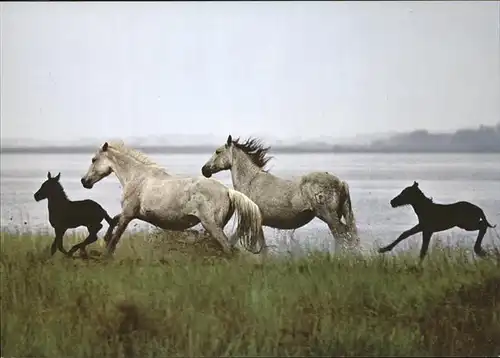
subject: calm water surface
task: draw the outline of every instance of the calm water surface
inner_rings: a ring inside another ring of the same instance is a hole
[[[482,207],[491,223],[500,223],[500,155],[496,154],[276,154],[276,158],[270,162],[269,167],[274,174],[287,178],[294,178],[313,170],[328,171],[337,175],[349,183],[353,206],[363,245],[369,249],[375,242],[386,243],[396,238],[400,233],[416,224],[416,217],[410,207],[392,209],[388,202],[414,180],[419,181],[421,189],[436,202],[446,203],[461,200],[468,200]],[[88,198],[98,201],[112,216],[120,211],[121,187],[116,177],[111,176],[96,184],[92,190],[85,190],[78,181],[88,168],[91,158],[90,152],[88,155],[74,154],[1,154],[1,225],[3,230],[18,229],[26,230],[35,228],[44,230],[49,228],[46,202],[34,202],[33,195],[45,179],[48,169],[54,174],[61,172],[61,181],[69,197],[73,200]],[[200,168],[212,153],[202,154],[154,154],[148,155],[176,175],[201,176]],[[316,218],[307,225],[295,231],[293,235],[294,241],[310,245],[327,245],[331,241],[325,224]],[[451,236],[467,243],[476,238],[473,234],[454,229],[437,236],[447,242]],[[282,233],[266,227],[265,232],[269,242],[289,237],[292,233]],[[229,172],[220,172],[215,177],[232,187]],[[130,230],[151,226],[135,221],[129,226]],[[491,243],[495,237],[490,231],[485,238],[485,244]],[[400,245],[407,246],[420,238],[418,237]],[[226,228],[227,233],[232,231],[231,222]]]

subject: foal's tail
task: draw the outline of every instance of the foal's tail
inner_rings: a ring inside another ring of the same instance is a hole
[[[262,216],[259,207],[249,198],[244,194],[235,190],[228,188],[229,192],[229,196],[231,203],[235,209],[238,217],[237,226],[235,234],[240,239],[240,243],[244,246],[246,250],[256,254],[260,253],[265,246],[265,240],[262,227]],[[259,241],[260,243],[260,248],[257,252],[256,248]]]
[[[483,211],[481,216],[484,221],[487,225],[488,227],[492,228],[496,228],[496,225],[492,225],[488,222],[484,213],[484,211]]]
[[[343,196],[342,205],[341,210],[351,234],[351,235],[355,236],[356,240],[359,240],[358,236],[356,222],[352,208],[349,187],[346,181],[341,181],[341,188]]]

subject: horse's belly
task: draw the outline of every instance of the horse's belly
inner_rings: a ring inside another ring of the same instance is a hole
[[[168,230],[180,231],[185,230],[194,226],[200,222],[198,218],[192,215],[188,215],[181,217],[161,217],[152,213],[146,213],[145,215],[141,215],[140,219],[163,229]]]
[[[284,230],[289,230],[296,229],[305,225],[311,221],[316,215],[310,210],[290,215],[263,215],[263,225],[274,228]]]

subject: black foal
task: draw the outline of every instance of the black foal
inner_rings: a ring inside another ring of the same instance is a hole
[[[419,189],[417,181],[411,186],[407,187],[397,196],[391,200],[390,204],[394,208],[406,205],[412,206],[418,218],[419,222],[416,226],[404,232],[392,243],[378,250],[379,254],[392,250],[398,243],[411,236],[417,233],[422,232],[423,241],[420,253],[420,261],[422,261],[427,252],[430,240],[433,233],[447,230],[454,227],[458,227],[467,231],[479,231],[474,247],[475,253],[479,256],[484,257],[487,253],[481,248],[482,241],[488,227],[495,228],[487,220],[482,209],[475,205],[465,201],[461,201],[450,204],[439,204],[433,203],[432,199],[426,197],[423,192]]]
[[[97,233],[103,226],[101,223],[103,219],[107,221],[110,227],[108,231],[112,230],[116,224],[116,220],[111,218],[101,205],[92,200],[73,201],[69,200],[62,186],[59,181],[60,177],[60,173],[54,177],[48,172],[47,179],[41,186],[39,190],[33,195],[37,202],[47,198],[48,202],[49,220],[51,225],[55,230],[56,236],[51,247],[51,256],[55,253],[57,249],[68,256],[72,256],[76,250],[80,249],[82,256],[87,257],[85,247],[98,239]],[[76,228],[81,226],[86,226],[89,232],[89,236],[82,242],[73,246],[67,253],[63,246],[63,237],[67,229]]]

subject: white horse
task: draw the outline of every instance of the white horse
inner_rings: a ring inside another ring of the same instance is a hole
[[[218,148],[202,168],[202,174],[209,179],[213,174],[223,170],[230,170],[234,188],[246,195],[259,206],[263,219],[263,225],[279,229],[295,229],[303,226],[311,221],[316,216],[327,224],[335,240],[336,251],[342,248],[347,244],[353,248],[359,246],[359,240],[349,192],[349,188],[346,182],[333,175],[326,172],[313,172],[305,175],[296,180],[287,180],[277,177],[263,169],[271,158],[266,156],[270,147],[265,147],[256,139],[251,138],[241,144],[238,139],[233,141],[230,134],[226,144]],[[341,221],[343,215],[346,225]]]
[[[129,223],[134,219],[139,219],[167,230],[182,231],[201,223],[205,229],[220,243],[224,252],[229,253],[239,238],[246,249],[255,253],[258,242],[262,248],[265,244],[262,228],[262,217],[256,204],[243,194],[227,187],[219,181],[204,178],[174,177],[139,151],[125,146],[123,142],[106,142],[95,154],[86,175],[82,177],[81,182],[84,188],[91,189],[95,183],[113,173],[117,176],[123,190],[121,202],[122,212],[113,218],[117,221],[115,234],[110,226],[104,239],[107,244],[107,254],[112,255],[121,236]],[[230,244],[223,230],[235,211],[238,215],[238,225]]]

